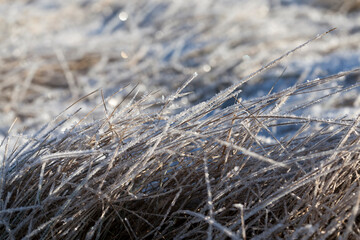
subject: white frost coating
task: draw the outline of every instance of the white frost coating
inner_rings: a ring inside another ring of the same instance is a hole
[[[334,10],[314,7],[310,1],[272,1],[262,0],[244,1],[232,0],[216,1],[202,0],[196,1],[134,0],[130,1],[42,0],[16,2],[4,0],[0,7],[0,74],[0,140],[4,139],[12,122],[18,117],[9,138],[9,150],[5,153],[6,139],[0,148],[0,173],[6,174],[7,188],[23,190],[18,182],[28,173],[37,178],[37,184],[24,190],[36,189],[34,196],[26,196],[24,201],[10,201],[17,196],[6,193],[4,206],[26,203],[23,208],[14,206],[0,211],[6,215],[28,211],[56,198],[68,197],[51,218],[33,226],[23,223],[29,236],[52,234],[56,226],[67,225],[85,215],[82,207],[71,217],[59,220],[62,213],[73,207],[71,200],[82,201],[82,193],[103,204],[90,205],[91,212],[98,205],[100,211],[90,216],[94,231],[109,219],[107,204],[112,202],[116,204],[150,197],[164,206],[170,206],[166,213],[160,211],[158,216],[163,216],[162,224],[151,228],[157,239],[169,225],[164,226],[179,206],[177,199],[191,189],[208,190],[208,198],[200,205],[209,207],[177,213],[208,228],[208,238],[223,238],[224,234],[234,239],[246,236],[244,220],[239,218],[227,221],[225,226],[218,213],[239,208],[246,219],[264,216],[275,205],[286,199],[296,200],[303,197],[296,195],[313,182],[335,176],[333,171],[348,167],[336,164],[334,169],[326,169],[327,165],[318,165],[316,159],[351,152],[355,147],[334,148],[340,129],[346,129],[354,123],[350,119],[360,112],[360,102],[358,82],[358,73],[351,76],[340,75],[327,79],[323,77],[360,66],[360,54],[358,20],[360,15],[357,11],[348,14]],[[272,69],[267,69],[266,64],[317,35],[335,26],[339,28],[287,57]],[[258,239],[269,239],[274,232],[292,228],[289,222],[276,223],[267,218],[259,231]],[[177,180],[179,172],[188,167],[203,178],[196,185],[181,177],[176,185],[184,180],[186,187],[173,188],[170,181]],[[310,236],[320,228],[314,223],[282,232],[295,239]],[[0,225],[5,227],[11,237],[11,226],[19,226],[11,218],[0,219]],[[251,202],[239,200],[236,195],[243,196],[241,188],[253,190]],[[211,154],[200,172],[195,157],[207,153]],[[57,233],[65,235],[70,229],[81,231],[83,218],[78,223]],[[148,178],[157,177],[143,188],[136,186],[143,177]],[[179,192],[169,203],[161,204],[171,191]],[[284,180],[286,182],[269,192],[266,187]],[[130,218],[123,218],[130,233],[133,228]],[[330,125],[330,136],[323,136],[321,130]],[[45,182],[50,174],[55,174],[56,181]],[[8,156],[13,153],[3,169],[4,155]],[[219,177],[225,177],[225,185],[217,183]],[[303,127],[298,136],[293,140],[294,133]],[[0,192],[4,182],[4,175],[0,179]],[[90,238],[101,232],[93,232],[86,236]],[[312,140],[303,144],[299,141],[304,138]],[[354,132],[343,140],[358,134],[355,127]],[[306,152],[309,147],[320,151]],[[214,175],[214,164],[220,164]],[[330,147],[323,151],[319,146]],[[291,180],[294,176],[303,181]],[[58,55],[54,54],[54,49],[59,49]],[[33,64],[39,67],[31,70]]]

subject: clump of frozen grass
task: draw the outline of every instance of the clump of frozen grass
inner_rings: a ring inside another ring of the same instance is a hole
[[[4,149],[0,164],[0,239],[48,239],[52,238],[81,239],[185,239],[222,239],[227,238],[284,239],[333,238],[354,239],[359,238],[358,206],[360,201],[359,180],[359,139],[358,129],[360,118],[350,119],[345,118],[328,120],[297,116],[295,112],[319,102],[327,97],[355,88],[359,84],[344,88],[330,84],[342,77],[360,70],[355,70],[298,84],[277,93],[271,93],[255,99],[240,100],[238,87],[291,53],[291,51],[243,80],[238,84],[230,87],[207,101],[175,114],[168,110],[175,100],[182,97],[182,90],[196,75],[192,77],[176,92],[165,100],[159,111],[146,111],[151,105],[146,97],[110,108],[108,99],[102,98],[103,118],[89,123],[83,123],[83,119],[60,134],[56,130],[76,116],[77,111],[61,121],[56,119],[40,130],[26,143],[10,145],[11,137],[4,139],[0,146]],[[294,129],[279,140],[271,130],[284,128]],[[223,105],[229,98],[236,98],[235,104],[223,109]],[[314,92],[320,93],[316,99],[306,97]],[[264,137],[272,139],[263,142]]]

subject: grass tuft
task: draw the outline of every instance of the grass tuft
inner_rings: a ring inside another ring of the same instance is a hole
[[[358,132],[360,118],[326,120],[309,117],[298,117],[295,112],[331,96],[358,86],[340,88],[330,84],[347,75],[357,73],[358,69],[298,84],[279,92],[248,100],[238,99],[232,106],[222,107],[227,100],[237,95],[236,89],[251,78],[288,55],[286,54],[243,80],[239,83],[224,90],[209,100],[175,114],[169,109],[176,99],[183,97],[182,91],[197,75],[192,76],[183,86],[166,100],[158,111],[144,112],[151,106],[146,98],[134,99],[127,105],[116,105],[112,111],[108,106],[111,98],[105,99],[103,93],[98,91],[88,95],[101,94],[102,102],[96,107],[103,106],[106,116],[90,123],[83,123],[83,118],[62,133],[56,130],[76,116],[77,110],[66,119],[57,123],[58,117],[49,125],[39,130],[32,138],[22,145],[16,144],[10,151],[7,139],[1,143],[7,150],[5,155],[1,157],[0,174],[0,239],[48,239],[52,238],[81,239],[223,239],[227,237],[234,239],[267,239],[283,238],[287,239],[330,238],[357,239],[360,235],[358,224],[359,184],[359,148],[360,138]],[[297,130],[279,139],[271,130],[292,127]],[[327,92],[314,99],[305,97],[314,92]]]

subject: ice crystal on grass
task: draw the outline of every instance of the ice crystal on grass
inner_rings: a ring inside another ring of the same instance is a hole
[[[359,86],[356,56],[358,47],[358,35],[355,30],[356,6],[337,12],[318,1],[314,6],[309,3],[294,4],[281,1],[200,1],[189,3],[178,1],[51,1],[44,0],[25,3],[6,1],[0,8],[1,16],[5,16],[0,26],[10,38],[1,36],[0,74],[4,78],[0,83],[0,118],[2,122],[0,144],[0,239],[225,239],[294,239],[331,238],[356,239],[360,237],[358,217],[359,193],[359,117],[356,113],[356,98]],[[335,21],[342,28],[328,35],[312,36],[333,28]],[[344,117],[345,107],[352,113]],[[324,118],[330,112],[334,118]],[[30,7],[32,11],[25,11],[25,6]]]
[[[147,99],[132,100],[126,105],[117,105],[110,114],[104,97],[102,105],[106,113],[102,120],[84,124],[82,119],[71,128],[60,134],[56,129],[72,118],[74,114],[56,124],[52,123],[38,131],[30,141],[12,147],[11,154],[2,156],[1,177],[2,202],[1,219],[2,237],[49,238],[53,236],[75,238],[95,237],[99,238],[144,237],[161,238],[197,237],[218,238],[229,237],[235,239],[250,237],[294,237],[300,234],[296,229],[307,229],[308,236],[324,236],[322,228],[330,227],[334,213],[344,224],[346,236],[358,234],[352,229],[356,224],[357,207],[352,207],[351,201],[358,202],[356,191],[357,148],[359,140],[357,132],[358,120],[323,120],[292,115],[278,115],[286,105],[282,99],[305,94],[309,91],[325,89],[331,93],[346,91],[347,88],[328,88],[328,83],[357,70],[307,82],[301,83],[285,90],[256,99],[243,100],[222,110],[221,106],[237,87],[232,86],[210,99],[176,115],[166,110],[182,93],[185,87],[193,80],[194,76],[165,101],[159,110],[143,114]],[[281,140],[271,133],[270,128],[284,125],[300,125],[296,133]],[[269,134],[275,141],[268,143],[259,140],[262,130]],[[354,197],[344,198],[344,204],[349,207],[331,205],[335,199],[342,199],[343,194]],[[306,130],[317,122],[325,126],[313,134]],[[310,213],[305,202],[314,202],[318,203]],[[319,211],[323,214],[315,219],[309,218],[309,214],[317,215]],[[310,106],[304,98],[302,107]],[[342,226],[338,225],[331,228],[332,232]],[[211,116],[207,113],[221,108]]]

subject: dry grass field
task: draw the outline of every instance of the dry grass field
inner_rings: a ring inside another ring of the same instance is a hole
[[[18,1],[2,0],[0,4],[0,239],[360,239],[360,99],[359,95],[360,63],[360,1],[230,0],[171,1],[163,0],[135,1],[92,0],[26,0]]]

